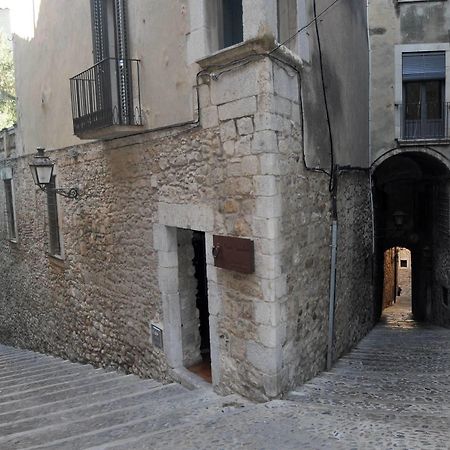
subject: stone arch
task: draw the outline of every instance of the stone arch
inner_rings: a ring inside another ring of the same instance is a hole
[[[375,312],[378,317],[382,310],[382,288],[380,284],[384,274],[384,261],[382,256],[387,248],[404,247],[411,249],[413,264],[412,310],[416,319],[450,324],[450,308],[444,308],[440,299],[442,290],[448,289],[450,281],[447,274],[450,268],[450,240],[448,202],[450,171],[450,161],[435,149],[422,148],[407,150],[396,149],[376,160],[372,168],[374,203],[376,255],[375,260],[376,286],[375,299]]]

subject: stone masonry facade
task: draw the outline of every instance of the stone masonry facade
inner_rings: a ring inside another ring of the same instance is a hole
[[[193,257],[184,251],[183,229],[205,232],[213,386],[220,393],[236,392],[259,401],[277,397],[326,368],[330,258],[330,198],[327,175],[308,171],[303,164],[303,135],[298,73],[292,63],[256,55],[251,50],[248,61],[222,73],[216,60],[202,62],[206,68],[198,86],[200,124],[47,151],[56,164],[58,186],[78,186],[81,197],[76,201],[58,198],[64,251],[61,259],[49,255],[46,195],[33,185],[28,165],[31,157],[12,157],[2,160],[2,166],[13,171],[18,242],[7,240],[6,214],[1,215],[0,266],[2,270],[0,305],[0,342],[27,348],[101,366],[113,366],[138,375],[163,380],[180,379],[189,354],[188,332],[182,329],[192,318],[192,311],[182,311],[183,295],[191,289],[184,267]],[[335,359],[350,348],[372,326],[371,296],[369,190],[365,175],[345,174],[337,198],[341,209],[336,316],[334,351]],[[216,268],[211,253],[213,234],[251,238],[255,245],[255,274],[246,275]],[[163,328],[164,349],[152,346],[150,324]],[[1,185],[1,211],[5,211],[5,196]]]

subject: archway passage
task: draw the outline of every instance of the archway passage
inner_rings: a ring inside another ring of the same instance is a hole
[[[409,249],[411,311],[415,320],[431,322],[442,325],[450,325],[450,310],[446,303],[445,295],[448,290],[450,279],[449,181],[450,177],[449,170],[442,162],[428,154],[417,152],[407,152],[392,157],[383,162],[374,173],[375,234],[376,244],[375,279],[376,293],[375,312],[378,319],[386,307],[396,304],[398,299],[398,288],[405,289],[399,282],[399,278],[403,273],[402,260],[408,259],[400,256],[401,249]],[[407,299],[402,298],[403,305]]]
[[[402,322],[403,325],[413,321],[411,296],[412,292],[412,263],[411,252],[407,248],[399,247],[393,247],[384,251],[383,260],[383,288],[382,311],[385,315],[388,321]]]

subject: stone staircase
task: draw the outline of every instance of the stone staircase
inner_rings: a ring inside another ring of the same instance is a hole
[[[276,450],[343,449],[450,449],[450,329],[422,326],[415,323],[397,306],[391,310],[384,323],[377,326],[352,352],[341,359],[330,372],[324,373],[289,393],[286,399],[260,404],[250,403],[237,396],[219,397],[207,388],[189,390],[177,384],[163,385],[157,382],[77,364],[23,350],[0,346],[0,450],[21,449],[108,449],[122,450],[151,449],[259,449]]]
[[[98,448],[135,448],[133,444],[141,439],[147,448],[153,448],[152,442],[158,440],[157,434],[175,430],[180,438],[183,434],[183,428],[215,419],[219,421],[244,409],[249,403],[236,396],[219,397],[209,389],[189,390],[177,384],[164,385],[152,380],[143,380],[133,375],[125,375],[70,362],[24,350],[14,349],[0,345],[0,449],[75,449]]]

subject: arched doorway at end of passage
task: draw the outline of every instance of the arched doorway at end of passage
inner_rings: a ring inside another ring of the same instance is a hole
[[[402,247],[392,247],[384,251],[383,260],[383,293],[382,310],[399,314],[406,318],[410,317],[412,312],[412,254],[409,249]]]
[[[441,161],[427,154],[416,151],[406,151],[386,159],[378,166],[373,174],[376,237],[375,282],[376,291],[375,316],[380,317],[388,302],[385,291],[393,293],[393,282],[388,289],[385,285],[385,252],[397,248],[408,248],[411,253],[411,298],[412,312],[415,319],[442,323],[445,315],[450,325],[450,309],[444,310],[442,306],[443,287],[449,283],[446,277],[449,272],[445,265],[450,259],[450,245],[443,243],[448,242],[449,226],[448,204],[450,171]]]

